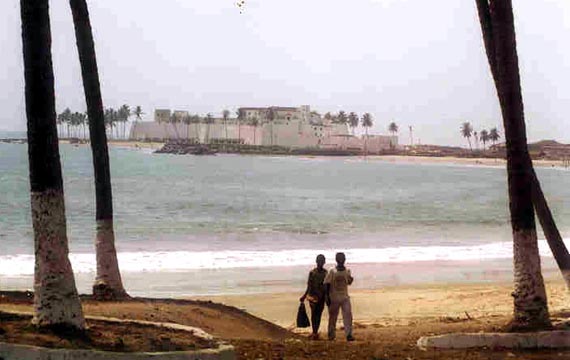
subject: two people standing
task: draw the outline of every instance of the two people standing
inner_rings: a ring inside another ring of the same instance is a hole
[[[310,338],[314,340],[319,339],[318,332],[323,311],[326,303],[329,309],[328,340],[334,340],[336,336],[336,324],[340,310],[342,313],[345,334],[347,341],[353,341],[352,328],[352,312],[350,298],[348,294],[348,286],[352,284],[353,278],[349,269],[345,267],[346,258],[344,253],[338,252],[335,257],[337,263],[336,267],[328,271],[324,267],[325,261],[325,257],[321,254],[317,256],[316,261],[317,267],[309,273],[306,291],[300,299],[301,302],[309,300],[311,311],[311,317],[312,333]]]

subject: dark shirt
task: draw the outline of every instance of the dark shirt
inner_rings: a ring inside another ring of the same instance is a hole
[[[325,296],[325,287],[323,283],[327,273],[327,269],[318,270],[320,269],[316,268],[309,273],[308,282],[308,294],[310,298],[314,298],[317,302],[324,300]]]

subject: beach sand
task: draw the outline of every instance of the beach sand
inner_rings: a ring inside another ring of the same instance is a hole
[[[447,156],[441,157],[431,157],[408,155],[368,155],[370,156],[329,157],[324,158],[343,159],[365,159],[368,161],[379,161],[402,164],[439,164],[458,165],[479,166],[506,167],[506,160],[497,158],[467,158]],[[165,143],[159,142],[126,141],[118,140],[110,140],[109,144],[116,147],[135,148],[159,150]],[[533,165],[539,167],[557,167],[564,168],[564,162],[560,160],[533,160]],[[319,158],[322,156],[313,156]]]
[[[136,299],[123,303],[97,302],[84,297],[83,306],[86,314],[112,317],[173,322],[199,327],[214,335],[234,345],[239,359],[442,359],[570,359],[570,350],[519,351],[504,349],[488,349],[445,351],[422,351],[417,348],[416,343],[421,336],[459,332],[500,331],[509,320],[512,312],[511,283],[469,284],[458,284],[399,286],[370,290],[358,290],[351,293],[354,313],[354,334],[357,340],[353,343],[344,342],[340,320],[337,326],[338,336],[336,341],[309,341],[306,336],[307,330],[294,329],[294,322],[300,293],[223,296],[209,297],[201,301]],[[546,281],[551,317],[555,323],[568,319],[570,312],[569,294],[561,280],[557,278]],[[0,310],[32,311],[31,299],[22,299],[22,293],[19,300],[10,295],[0,297]],[[321,336],[325,337],[326,316],[321,326]],[[289,332],[261,319],[268,320],[293,331]],[[215,303],[224,303],[232,307],[224,306]],[[239,310],[244,309],[255,317]]]
[[[405,325],[420,318],[483,318],[499,316],[509,316],[512,312],[513,301],[510,295],[513,290],[512,283],[467,284],[463,282],[458,284],[399,286],[393,286],[371,290],[358,290],[350,292],[355,322],[365,325]],[[299,289],[298,293],[269,294],[228,296],[218,296],[203,298],[236,307],[286,328],[293,329],[299,298],[304,289]],[[547,281],[550,311],[556,313],[570,310],[570,292],[566,290],[563,280],[553,279]]]

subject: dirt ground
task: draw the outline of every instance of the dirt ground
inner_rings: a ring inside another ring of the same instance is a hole
[[[215,342],[194,336],[189,332],[161,327],[129,323],[113,323],[91,320],[87,321],[87,328],[83,333],[68,328],[50,329],[38,329],[31,324],[31,317],[7,314],[0,312],[0,342],[15,343],[42,347],[72,349],[93,349],[105,351],[128,352],[153,352],[195,350],[215,347]]]
[[[119,303],[91,301],[88,297],[83,297],[83,305],[86,315],[93,315],[146,320],[172,322],[199,327],[217,337],[234,345],[238,354],[238,359],[368,359],[373,360],[406,359],[570,359],[570,350],[558,351],[513,351],[502,349],[491,349],[460,351],[421,351],[415,345],[420,336],[460,332],[499,331],[509,320],[509,315],[453,316],[425,316],[407,317],[406,321],[361,323],[356,321],[354,332],[357,341],[349,343],[343,340],[341,329],[336,341],[309,341],[305,334],[295,333],[233,307],[214,303],[208,301],[135,299],[131,301]],[[23,293],[3,293],[0,299],[0,310],[31,311],[31,298]],[[553,319],[566,319],[570,316],[568,312],[552,311]]]

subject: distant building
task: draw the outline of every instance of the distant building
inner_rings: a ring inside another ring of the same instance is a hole
[[[229,141],[252,145],[277,146],[293,148],[320,148],[364,151],[365,147],[369,153],[396,148],[398,144],[398,138],[394,136],[370,135],[366,138],[350,135],[347,124],[334,123],[321,117],[318,113],[311,111],[310,106],[305,105],[298,107],[282,107],[278,106],[262,107],[243,107],[238,109],[239,116],[225,121],[221,118],[214,118],[208,123],[203,117],[199,121],[183,122],[190,114],[186,111],[177,110],[173,112],[161,109],[155,110],[155,122],[137,122],[132,126],[130,138],[144,140],[184,139],[186,138],[205,143],[224,141]],[[172,113],[176,121],[172,122]]]

